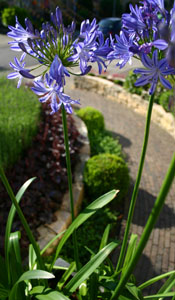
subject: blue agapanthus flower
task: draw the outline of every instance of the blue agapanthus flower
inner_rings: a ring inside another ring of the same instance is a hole
[[[67,95],[63,92],[63,88],[59,88],[61,87],[56,83],[54,81],[47,73],[44,79],[43,77],[42,77],[34,81],[34,87],[31,88],[35,94],[39,96],[39,98],[40,102],[44,102],[49,101],[51,105],[52,113],[53,113],[57,112],[60,108],[63,104],[65,108],[68,113],[72,113],[72,109],[71,104],[79,104],[81,103],[77,100],[73,100]]]
[[[14,79],[18,78],[18,82],[17,87],[18,88],[20,87],[22,82],[23,74],[25,74],[25,78],[26,77],[30,79],[32,79],[35,77],[29,73],[30,71],[29,69],[25,69],[25,64],[24,59],[25,55],[23,53],[21,57],[19,61],[18,58],[15,57],[14,60],[15,64],[11,62],[10,63],[9,65],[13,68],[15,72],[13,72],[9,74],[8,74],[7,78],[10,79]]]
[[[141,74],[141,76],[135,83],[136,86],[143,86],[147,84],[151,84],[151,86],[149,92],[152,95],[155,91],[157,84],[157,83],[159,79],[160,81],[165,88],[169,89],[173,88],[172,87],[170,83],[166,78],[165,80],[165,76],[173,74],[175,74],[175,70],[169,66],[167,60],[164,58],[160,60],[158,58],[158,52],[156,49],[153,53],[152,59],[148,56],[144,54],[142,54],[141,58],[142,62],[146,69],[139,68],[134,70],[134,73],[139,74]]]
[[[14,40],[10,43],[12,49],[16,51],[23,51],[23,59],[25,55],[29,55],[36,59],[40,66],[45,66],[45,70],[43,72],[42,81],[40,80],[35,81],[33,90],[39,97],[42,92],[46,94],[40,98],[40,101],[50,101],[52,112],[58,111],[62,103],[69,114],[72,110],[70,105],[78,102],[65,95],[63,91],[66,84],[66,80],[73,72],[73,68],[78,66],[80,67],[81,75],[85,75],[90,71],[92,63],[98,63],[99,73],[102,73],[102,68],[106,68],[105,60],[107,60],[106,56],[111,50],[109,43],[105,42],[99,30],[95,19],[91,22],[88,20],[83,21],[80,27],[80,35],[74,40],[75,26],[74,20],[68,27],[64,26],[61,10],[57,6],[55,13],[51,13],[51,23],[43,24],[40,32],[34,29],[32,24],[27,18],[25,21],[26,28],[22,27],[17,18],[15,27],[9,26],[10,31],[7,35]],[[12,78],[19,77],[18,87],[20,85],[22,77],[31,78],[35,78],[32,74],[32,70],[26,69],[24,61],[22,61],[22,66],[15,57],[16,66],[12,63],[9,65],[16,71],[7,77]]]
[[[116,43],[111,37],[111,46],[112,50],[107,56],[109,60],[113,60],[115,59],[119,60],[119,61],[116,66],[118,66],[121,68],[123,68],[128,61],[130,65],[134,54],[130,49],[133,45],[134,47],[133,38],[132,36],[128,36],[122,31],[121,30],[120,36],[116,35],[115,34]]]
[[[169,75],[175,75],[175,1],[172,9],[169,11],[165,10],[164,0],[140,0],[138,5],[129,5],[130,13],[126,13],[122,15],[122,26],[120,36],[116,35],[115,39],[111,39],[111,44],[110,42],[111,50],[107,56],[109,61],[118,60],[117,64],[120,68],[124,67],[127,62],[131,63],[131,59],[134,57],[140,60],[144,67],[135,70],[134,73],[142,75],[135,83],[136,86],[142,86],[147,84],[151,85],[149,92],[153,94],[159,79],[165,88],[171,89],[172,87],[168,78]],[[159,50],[155,50],[156,47]]]

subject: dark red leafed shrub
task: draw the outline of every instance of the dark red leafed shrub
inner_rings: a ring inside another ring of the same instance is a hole
[[[47,104],[43,105],[42,119],[40,123],[38,133],[33,142],[32,146],[16,164],[13,168],[7,171],[6,174],[15,193],[16,193],[25,181],[32,177],[36,176],[37,178],[30,186],[21,200],[20,205],[34,234],[36,235],[36,229],[39,225],[53,221],[53,212],[59,208],[61,203],[63,194],[67,188],[67,177],[65,153],[64,140],[61,113],[59,112],[53,115],[50,115],[50,109]],[[79,135],[71,115],[67,115],[67,120],[70,145],[70,151],[72,167],[73,168],[78,157],[78,152],[81,145],[78,139]],[[6,222],[11,203],[1,182],[0,183],[0,229],[0,247],[3,248],[3,239]],[[13,226],[13,231],[21,230],[21,225],[20,220],[16,216]],[[28,244],[26,236],[22,241],[23,247]],[[21,236],[25,236],[24,231]]]

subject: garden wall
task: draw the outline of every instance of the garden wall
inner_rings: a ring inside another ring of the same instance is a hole
[[[135,111],[145,116],[146,116],[148,105],[148,101],[144,100],[139,96],[135,94],[128,93],[124,88],[108,80],[97,77],[91,76],[84,76],[82,77],[75,77],[74,82],[75,87],[82,89],[90,90],[103,96],[107,98],[124,104],[131,108]],[[154,103],[152,115],[152,121],[167,131],[168,131],[171,136],[175,139],[175,120],[172,114],[167,112],[158,104]]]

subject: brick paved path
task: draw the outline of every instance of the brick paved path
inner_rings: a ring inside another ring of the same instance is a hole
[[[81,107],[92,106],[101,111],[105,117],[106,127],[119,137],[125,153],[126,153],[132,182],[135,182],[136,175],[142,146],[145,123],[145,118],[124,106],[114,101],[106,99],[94,93],[76,89],[68,91],[73,99],[81,99]],[[175,150],[175,140],[166,132],[153,123],[151,125],[148,149],[139,192],[131,231],[140,237],[150,211],[152,207],[160,188],[166,172],[174,150]],[[137,266],[135,274],[138,282],[142,282],[158,274],[175,269],[175,181],[167,197],[165,205],[140,261]],[[127,207],[125,213],[124,219],[127,219]]]

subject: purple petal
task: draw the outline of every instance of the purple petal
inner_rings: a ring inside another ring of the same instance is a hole
[[[152,68],[152,62],[150,58],[145,54],[144,53],[141,55],[141,59],[144,66],[149,69],[150,68]]]
[[[19,77],[19,73],[18,72],[14,72],[7,75],[8,80],[9,79],[13,79]]]
[[[20,62],[21,62],[25,59],[26,55],[26,53],[23,53],[20,58]]]
[[[85,75],[89,73],[92,67],[93,66],[87,66],[87,67],[83,73],[81,73],[81,75]]]
[[[22,76],[26,78],[33,79],[36,77],[28,72],[30,72],[30,70],[20,70],[19,72]]]
[[[149,94],[152,95],[155,91],[157,83],[156,81],[153,81],[151,85],[151,87],[149,91]]]
[[[20,49],[24,52],[27,53],[26,47],[25,47],[24,43],[20,42],[18,44]]]
[[[42,102],[47,102],[45,101],[49,100],[50,96],[51,96],[51,92],[47,93],[49,94],[44,95],[44,96],[39,98],[39,101]]]
[[[143,76],[145,75],[141,76],[135,83],[135,86],[140,86],[148,84],[150,81],[150,75],[149,77],[147,76]]]
[[[133,72],[136,74],[142,74],[145,75],[143,74],[147,75],[152,73],[152,71],[151,70],[143,69],[135,69]]]
[[[22,81],[22,77],[20,78],[19,78],[17,86],[18,89],[21,85]]]
[[[168,43],[164,40],[160,39],[157,40],[153,42],[154,47],[158,48],[160,50],[164,50],[168,47]]]
[[[165,88],[170,89],[172,89],[172,87],[169,81],[165,79],[162,75],[159,75],[159,78],[161,82],[165,87]]]

